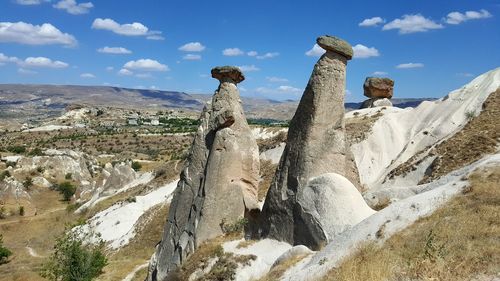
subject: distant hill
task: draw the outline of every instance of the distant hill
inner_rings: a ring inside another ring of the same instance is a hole
[[[133,89],[117,87],[103,86],[48,85],[18,84],[0,84],[0,118],[16,117],[32,117],[40,115],[59,115],[67,106],[78,104],[84,105],[129,108],[156,109],[162,109],[166,108],[199,111],[211,97],[210,95],[196,94],[188,94],[183,92],[140,89]],[[270,99],[241,97],[246,114],[250,118],[291,119],[299,101],[292,100],[278,101]],[[393,99],[394,106],[403,107],[414,107],[424,100],[432,99]],[[346,103],[346,110],[358,109],[362,103]]]

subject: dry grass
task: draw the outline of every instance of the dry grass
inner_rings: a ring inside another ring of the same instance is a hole
[[[465,125],[463,129],[448,139],[436,146],[434,150],[438,156],[431,166],[431,173],[425,176],[420,183],[426,183],[445,175],[452,171],[470,164],[480,159],[486,155],[493,153],[497,150],[497,146],[500,141],[500,124],[499,120],[500,114],[500,88],[495,92],[490,94],[486,101],[483,104],[483,109],[479,115],[473,118]]]
[[[372,116],[366,116],[360,117],[356,116],[352,118],[346,119],[345,122],[346,136],[349,143],[352,144],[358,143],[364,140],[370,133],[374,123],[383,115],[381,112],[381,108],[380,111]]]
[[[274,281],[279,280],[286,271],[306,257],[308,255],[299,255],[286,260],[277,265],[269,271],[266,275],[256,281]]]
[[[473,118],[458,132],[454,135],[433,147],[427,147],[391,171],[388,175],[386,179],[391,179],[397,176],[405,175],[416,169],[418,165],[429,157],[433,156],[437,157],[430,166],[424,177],[418,184],[427,183],[460,168],[470,164],[480,159],[488,154],[494,153],[500,140],[500,122],[498,122],[498,116],[500,116],[500,89],[491,94],[483,104],[483,109],[477,117]]]
[[[243,248],[247,248],[252,245],[256,243],[257,241],[258,243],[258,240],[250,239],[248,240],[244,240],[239,243],[237,243],[239,244],[235,247],[239,249]]]
[[[477,172],[470,177],[471,187],[463,194],[457,197],[428,217],[421,219],[411,226],[387,240],[382,247],[372,244],[362,246],[357,253],[347,258],[338,268],[331,270],[323,280],[343,280],[347,281],[364,280],[378,281],[387,280],[440,280],[447,281],[470,280],[479,275],[495,276],[500,270],[500,166]]]
[[[198,269],[203,269],[207,267],[210,260],[214,258],[222,259],[220,263],[213,266],[215,267],[210,272],[211,278],[215,276],[216,272],[227,274],[228,272],[224,272],[227,268],[223,268],[226,266],[234,266],[234,263],[243,263],[248,261],[248,258],[252,260],[252,257],[240,256],[236,256],[231,254],[225,253],[222,247],[222,243],[241,238],[241,234],[232,234],[230,235],[220,236],[216,238],[206,241],[199,246],[194,253],[192,253],[176,271],[177,272],[172,273],[171,280],[180,280],[178,281],[188,280],[190,275],[194,273]],[[201,279],[205,281],[209,279]],[[222,281],[226,279],[218,279]]]
[[[45,280],[38,275],[38,270],[45,258],[33,257],[28,253],[27,246],[31,247],[39,255],[44,257],[49,255],[52,249],[55,238],[63,232],[66,224],[72,223],[78,220],[77,216],[67,213],[66,208],[67,204],[60,201],[60,195],[54,191],[47,190],[33,195],[33,204],[37,204],[38,216],[26,216],[21,218],[17,217],[9,220],[0,221],[0,233],[3,235],[5,246],[14,252],[14,255],[9,263],[0,266],[0,280],[10,281]]]

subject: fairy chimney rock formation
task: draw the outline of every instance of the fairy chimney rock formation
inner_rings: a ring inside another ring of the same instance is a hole
[[[392,102],[389,100],[393,97],[394,80],[387,78],[367,77],[363,85],[364,95],[369,98],[362,103],[361,108],[367,108],[383,106],[392,106]]]
[[[349,43],[339,38],[331,36],[322,36],[317,39],[317,44],[326,50],[314,67],[313,71],[295,114],[290,123],[287,143],[279,164],[277,171],[267,195],[263,209],[261,225],[262,236],[285,241],[296,245],[301,244],[312,248],[316,248],[328,239],[322,230],[302,227],[315,219],[304,214],[300,199],[309,179],[327,173],[336,173],[346,177],[352,182],[356,181],[350,167],[352,159],[345,140],[344,107],[346,72],[347,61],[352,58],[353,50]]]
[[[148,280],[155,281],[163,281],[203,242],[223,234],[224,223],[231,224],[244,217],[246,213],[258,208],[257,192],[259,175],[259,158],[258,147],[245,118],[236,84],[244,80],[244,76],[238,68],[228,66],[212,68],[212,76],[220,81],[219,87],[215,92],[211,103],[207,103],[200,118],[200,125],[195,135],[186,166],[181,174],[180,179],[171,204],[167,221],[165,225],[162,240],[158,245],[149,265]]]

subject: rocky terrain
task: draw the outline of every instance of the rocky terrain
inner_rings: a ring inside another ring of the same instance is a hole
[[[499,237],[500,131],[498,120],[500,104],[500,67],[482,74],[466,85],[437,100],[412,103],[410,107],[400,108],[393,89],[394,79],[368,77],[362,86],[368,99],[351,111],[345,103],[345,84],[348,62],[353,56],[352,45],[336,36],[320,36],[316,43],[326,51],[316,63],[300,101],[275,102],[241,98],[237,85],[246,78],[238,68],[229,66],[212,68],[211,75],[220,82],[211,98],[183,93],[101,87],[2,85],[0,97],[5,120],[12,120],[10,113],[27,109],[26,117],[0,134],[0,230],[4,243],[14,254],[0,269],[0,280],[45,280],[37,273],[52,251],[55,238],[66,230],[89,234],[88,243],[104,242],[108,263],[97,280],[239,280],[496,280],[500,266]],[[80,97],[89,91],[94,93],[96,103],[92,104]],[[45,108],[38,119],[32,117],[30,111]]]

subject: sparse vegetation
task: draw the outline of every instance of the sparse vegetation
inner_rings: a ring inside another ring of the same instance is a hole
[[[287,270],[299,262],[307,256],[305,255],[299,255],[285,260],[274,267],[263,277],[258,280],[259,281],[272,281],[279,280],[286,271]]]
[[[7,212],[5,206],[0,206],[0,219],[5,219],[7,216]]]
[[[244,218],[241,218],[236,221],[232,223],[227,224],[225,220],[223,220],[220,224],[221,227],[223,232],[228,235],[242,233],[245,228],[248,224],[249,223],[248,219]]]
[[[9,171],[7,170],[0,172],[0,181],[2,181],[6,178],[10,177],[11,175]]]
[[[468,111],[466,112],[465,113],[465,117],[466,117],[468,121],[470,121],[474,118],[476,114],[475,111]]]
[[[7,147],[7,151],[17,154],[22,154],[26,152],[26,147],[18,145],[13,145],[15,146],[11,146]]]
[[[0,265],[1,265],[8,262],[8,258],[12,255],[12,252],[3,245],[3,237],[0,233]]]
[[[25,211],[24,206],[19,206],[19,214],[20,216],[24,216],[25,215]]]
[[[30,190],[33,185],[33,181],[31,177],[26,177],[24,181],[23,182],[23,187],[28,191]]]
[[[104,254],[104,242],[94,244],[90,243],[85,243],[85,239],[90,237],[81,232],[73,230],[68,230],[55,241],[54,252],[50,257],[48,261],[44,264],[40,275],[45,278],[55,281],[89,281],[94,279],[102,273],[102,270],[107,263],[107,259]]]
[[[72,178],[72,173],[68,173],[65,175],[65,179],[67,180],[71,180]]]
[[[76,191],[76,186],[74,186],[71,182],[67,181],[60,184],[54,186],[55,189],[60,192],[63,196],[63,200],[69,202]]]
[[[140,171],[142,167],[142,164],[140,162],[134,161],[134,163],[133,161],[131,165],[132,169],[134,169],[136,171]]]
[[[470,280],[481,274],[496,276],[500,267],[500,230],[498,216],[500,212],[500,191],[498,187],[500,180],[500,168],[496,167],[482,172],[477,172],[470,177],[471,186],[461,195],[454,199],[431,215],[418,221],[410,227],[388,239],[383,246],[371,243],[361,246],[357,252],[343,261],[339,267],[332,270],[324,280],[370,280],[374,281],[391,280],[441,280],[445,281],[464,280]]]

